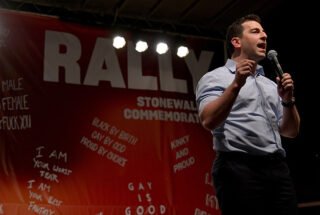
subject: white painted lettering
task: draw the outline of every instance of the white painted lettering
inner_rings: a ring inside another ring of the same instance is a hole
[[[132,182],[131,181],[128,185],[128,189],[131,191],[134,191],[134,186]]]
[[[195,158],[193,157],[189,157],[189,158],[178,163],[173,166],[174,173],[178,173],[177,172],[182,170],[188,167],[193,165],[195,162]]]
[[[32,211],[37,214],[42,215],[51,215],[55,214],[55,211],[54,211],[50,209],[46,209],[48,208],[37,205],[34,201],[30,201],[28,207],[28,211]]]
[[[38,153],[36,156],[36,158],[40,158],[44,156],[41,154],[41,150],[45,148],[44,146],[40,146],[36,148],[36,150]]]
[[[42,161],[38,160],[34,158],[33,157],[34,167],[35,168],[40,168],[50,171],[49,164]]]
[[[27,104],[27,99],[28,95],[20,95],[22,96],[5,97],[1,98],[1,102],[2,108],[3,111],[22,110],[29,110],[28,103]]]
[[[78,38],[70,33],[66,33],[46,30],[45,34],[44,60],[44,81],[53,82],[59,82],[59,68],[63,68],[65,75],[65,82],[71,84],[81,84],[80,81],[81,76],[80,71],[80,67],[77,61],[81,58],[81,44]],[[65,51],[60,49],[65,48]]]
[[[92,125],[96,127],[101,129],[103,131],[108,131],[108,130],[110,126],[107,122],[101,121],[99,118],[95,117],[92,123]]]
[[[41,170],[39,171],[40,173],[40,177],[42,177],[50,181],[54,181],[58,183],[59,183],[58,176],[55,174]]]
[[[175,78],[172,63],[172,56],[170,52],[162,55],[158,55],[159,76],[143,75],[142,62],[142,54],[135,51],[133,43],[128,40],[127,51],[127,81],[128,85],[126,86],[117,55],[115,50],[112,46],[112,41],[108,38],[98,38],[97,37],[82,85],[94,86],[98,86],[101,81],[109,82],[111,87],[121,88],[151,90],[160,90],[168,92],[188,93],[187,81]],[[65,73],[64,81],[68,84],[81,84],[81,69],[78,62],[81,57],[81,41],[74,35],[69,33],[47,30],[45,33],[44,56],[44,73],[43,75],[44,81],[55,82],[63,81],[59,76],[62,71]],[[192,77],[194,93],[198,81],[208,70],[214,55],[213,51],[201,51],[198,60],[192,48],[185,59],[185,63]],[[9,81],[2,84],[2,90],[19,90],[23,88],[20,83],[10,83]],[[160,85],[158,87],[158,77]]]
[[[29,191],[29,198],[32,199],[32,198],[38,200],[38,201],[42,201],[42,195],[40,194],[38,194],[30,190]]]
[[[173,141],[171,141],[171,149],[174,149],[183,145],[189,142],[189,135],[186,135],[182,137]]]
[[[109,151],[106,149],[102,146],[100,146],[97,152],[99,155],[103,156]]]
[[[41,183],[38,187],[37,189],[43,191],[45,191],[50,192],[51,186],[44,183]]]
[[[112,40],[104,38],[97,38],[95,46],[88,66],[88,70],[85,77],[84,83],[85,85],[98,86],[100,81],[109,81],[112,87],[122,88],[126,88],[123,78],[118,60],[114,49],[112,46]],[[105,64],[107,68],[103,68]]]
[[[12,79],[6,80],[1,81],[2,91],[2,92],[11,91],[18,91],[23,90],[22,85],[23,78],[19,77],[21,78],[16,79]]]
[[[60,173],[66,175],[70,175],[72,172],[72,170],[60,167],[57,165],[53,165],[53,168],[52,168],[54,172]]]
[[[58,155],[56,150],[54,150],[54,152],[53,150],[49,156],[49,158],[53,158],[52,157],[58,160],[63,159],[65,163],[66,162],[67,164],[67,153],[64,153],[60,151]]]
[[[194,94],[196,91],[196,87],[198,82],[203,75],[207,72],[208,72],[214,53],[215,52],[209,51],[203,51],[202,50],[198,61],[193,50],[191,49],[189,54],[184,58],[185,60],[185,62],[192,76],[193,82],[193,86]]]
[[[176,159],[178,159],[188,155],[189,153],[189,152],[188,148],[185,148],[176,152]]]
[[[93,151],[96,151],[98,148],[99,147],[98,144],[93,142],[87,138],[83,136],[80,142],[81,144],[85,145],[85,146]]]
[[[207,207],[214,208],[217,210],[219,209],[218,201],[216,196],[208,194],[206,194],[206,199],[205,203]]]
[[[55,206],[59,206],[57,207],[61,206],[62,202],[63,201],[59,200],[52,196],[49,196],[48,200],[46,201],[50,204]]]
[[[142,66],[141,53],[137,52],[132,42],[130,40],[128,43],[128,88],[131,89],[141,89],[152,90],[156,90],[158,89],[157,82],[157,77],[151,76],[143,76],[142,73]]]
[[[108,135],[104,140],[103,144],[109,146],[114,142],[113,138],[112,140]]]
[[[171,53],[169,50],[166,54],[158,55],[159,69],[160,82],[160,86],[161,90],[171,92],[188,93],[187,88],[187,84],[186,80],[176,79],[175,79],[173,75],[172,64]]]
[[[30,180],[28,181],[29,185],[27,188],[30,189],[32,189],[32,184],[36,181],[34,180]]]

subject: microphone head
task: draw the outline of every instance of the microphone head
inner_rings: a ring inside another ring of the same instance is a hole
[[[277,52],[274,50],[269,50],[269,52],[267,54],[268,59],[271,60],[274,58],[272,57],[277,57]]]

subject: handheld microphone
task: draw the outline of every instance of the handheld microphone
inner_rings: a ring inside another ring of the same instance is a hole
[[[280,80],[282,79],[283,71],[281,67],[277,58],[277,52],[274,50],[270,50],[267,55],[268,59],[274,64],[276,74],[280,79]]]

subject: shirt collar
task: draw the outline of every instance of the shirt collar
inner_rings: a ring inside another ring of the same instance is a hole
[[[230,71],[231,73],[235,73],[236,69],[236,65],[238,64],[237,62],[231,59],[228,59],[225,65]],[[260,74],[264,76],[265,75],[264,70],[262,66],[258,64],[256,70],[257,73],[255,74]]]

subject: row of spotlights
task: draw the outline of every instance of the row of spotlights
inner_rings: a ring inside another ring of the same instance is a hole
[[[113,38],[113,46],[117,49],[119,49],[124,47],[126,43],[126,40],[123,38],[125,37],[117,36]],[[163,42],[159,42],[156,47],[156,52],[159,54],[165,54],[168,50],[169,48],[167,44]],[[139,40],[136,44],[135,49],[139,52],[143,52],[147,50],[148,49],[148,45],[147,42]],[[185,46],[180,46],[177,50],[177,55],[182,58],[188,55],[189,53],[189,49]]]

